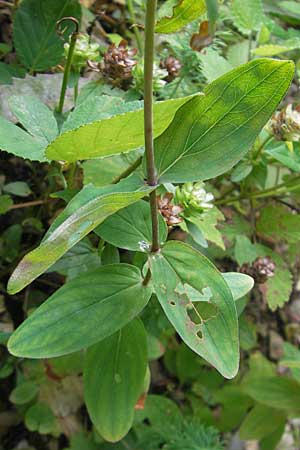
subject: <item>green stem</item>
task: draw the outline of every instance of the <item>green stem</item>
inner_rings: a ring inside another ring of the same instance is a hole
[[[234,203],[241,200],[248,199],[253,199],[269,197],[287,193],[288,192],[296,190],[300,188],[300,175],[292,180],[280,184],[274,187],[270,188],[264,190],[241,195],[239,196],[217,201],[214,203],[217,205],[224,205]]]
[[[144,81],[144,123],[145,145],[145,149],[147,168],[147,182],[149,186],[157,186],[157,177],[155,165],[154,154],[153,127],[153,74],[154,52],[154,41],[155,15],[157,3],[157,0],[148,0],[146,10],[145,39]],[[157,252],[160,248],[158,218],[158,211],[155,188],[150,195],[150,201],[152,228],[152,245],[151,252]]]
[[[62,114],[65,98],[67,86],[71,68],[73,55],[74,53],[76,42],[78,36],[78,32],[73,32],[71,36],[69,49],[67,59],[66,66],[65,66],[63,78],[61,90],[59,104],[57,110],[58,114]]]
[[[137,44],[138,49],[140,54],[142,55],[143,53],[143,48],[141,36],[139,31],[136,25],[136,19],[133,5],[132,0],[127,0],[128,12],[129,12],[131,24],[133,25],[133,29],[135,36]]]
[[[74,188],[76,172],[77,168],[77,163],[75,162],[73,163],[71,163],[68,170],[67,179],[67,185],[68,189],[72,189]]]
[[[119,175],[115,178],[113,179],[112,184],[116,184],[117,183],[122,179],[127,177],[138,167],[139,167],[142,161],[142,156],[137,159],[126,169]]]
[[[255,154],[253,159],[254,159],[255,162],[260,156],[264,148],[268,142],[272,139],[273,139],[273,135],[267,135],[269,136],[265,139],[263,141],[257,150]]]

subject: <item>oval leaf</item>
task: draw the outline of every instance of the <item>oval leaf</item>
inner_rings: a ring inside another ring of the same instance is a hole
[[[155,32],[167,34],[168,33],[173,33],[180,29],[192,21],[196,19],[206,12],[206,5],[204,0],[178,0],[178,4],[174,6],[172,15],[169,17],[164,17],[159,20],[155,28]]]
[[[151,247],[152,237],[151,216],[149,203],[142,200],[127,207],[105,220],[95,231],[96,233],[106,241],[118,247],[134,251],[148,251]],[[162,217],[159,214],[159,234],[161,243],[164,243],[167,237],[168,232],[166,224]]]
[[[159,254],[153,255],[150,260],[154,289],[164,311],[180,336],[189,347],[209,362],[226,378],[233,378],[237,373],[239,361],[238,326],[235,304],[230,291],[221,274],[209,260],[197,251],[185,244],[169,240]],[[207,292],[209,292],[209,299],[207,299]]]
[[[125,264],[117,264],[113,265],[107,265],[79,276],[59,289],[28,318],[11,336],[8,343],[8,348],[11,354],[21,357],[34,358],[47,358],[59,356],[74,352],[90,346],[116,332],[134,318],[146,306],[151,294],[151,288],[143,286],[140,272],[136,267]]]
[[[206,88],[204,96],[194,98],[178,110],[173,121],[166,131],[155,141],[155,157],[160,183],[169,182],[175,183],[205,180],[219,175],[229,170],[245,155],[260,131],[272,114],[288,89],[294,73],[294,63],[290,61],[282,61],[266,59],[257,59],[227,73],[213,82]]]
[[[8,292],[13,294],[19,291],[29,284],[51,266],[62,256],[85,236],[93,230],[106,218],[110,215],[136,201],[143,197],[153,189],[145,186],[139,177],[133,176],[122,181],[116,185],[112,185],[101,188],[95,188],[91,186],[87,186],[80,191],[71,201],[63,213],[61,213],[51,226],[40,246],[25,256],[21,261],[13,273],[8,283]]]
[[[126,435],[132,425],[134,417],[134,407],[142,391],[147,365],[147,346],[145,330],[141,321],[134,320],[116,333],[88,349],[85,360],[84,379],[85,399],[91,420],[100,434],[108,441],[116,442]]]

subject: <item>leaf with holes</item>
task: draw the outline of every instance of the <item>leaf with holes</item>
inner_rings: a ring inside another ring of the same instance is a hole
[[[168,241],[160,253],[150,256],[150,265],[153,277],[153,283],[156,294],[168,318],[178,333],[187,345],[210,363],[226,378],[232,378],[236,375],[239,364],[238,324],[235,304],[230,290],[221,274],[206,257],[187,245],[176,241]],[[208,289],[210,294],[209,302],[207,300],[207,295]]]
[[[190,181],[200,181],[215,177],[229,170],[245,155],[257,136],[272,114],[288,89],[294,73],[294,63],[290,61],[279,61],[267,59],[257,59],[231,71],[211,83],[204,91],[204,96],[194,98],[178,110],[173,121],[164,133],[155,140],[155,159],[160,183],[170,182],[178,183]]]
[[[77,277],[60,288],[27,319],[11,336],[8,343],[8,348],[11,354],[21,357],[34,358],[48,358],[68,354],[88,347],[111,335],[131,321],[146,305],[151,295],[151,288],[143,286],[143,279],[140,272],[136,267],[125,264],[115,264],[103,266]]]
[[[136,319],[109,337],[89,349],[86,355],[84,373],[84,383],[85,399],[91,419],[97,430],[106,441],[116,442],[126,435],[132,425],[134,417],[134,408],[139,396],[142,392],[147,365],[147,343],[145,330],[141,321]]]
[[[133,175],[117,184],[99,188],[88,186],[84,187],[71,201],[66,208],[56,219],[52,224],[39,247],[38,247],[23,258],[13,273],[8,283],[8,291],[13,294],[21,290],[50,267],[62,256],[85,236],[92,231],[103,221],[109,216],[121,209],[135,202],[151,192],[152,188],[145,186],[138,176]]]
[[[171,16],[163,17],[160,19],[156,25],[155,30],[158,33],[173,33],[177,31],[192,21],[196,19],[206,12],[206,5],[204,0],[199,0],[195,2],[194,0],[178,0],[177,4],[174,6],[173,11]]]

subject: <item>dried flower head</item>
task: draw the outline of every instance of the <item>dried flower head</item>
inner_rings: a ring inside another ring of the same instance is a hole
[[[132,71],[137,63],[133,58],[137,54],[137,49],[127,49],[127,42],[123,40],[117,47],[114,43],[109,47],[103,58],[103,61],[101,66],[102,74],[112,85],[117,86],[124,88],[128,88],[128,87],[132,81],[133,76]]]
[[[172,56],[169,56],[163,60],[161,60],[160,64],[160,68],[165,69],[167,70],[168,76],[167,76],[165,81],[170,82],[177,78],[179,75],[182,66],[179,60]]]
[[[264,283],[270,278],[274,276],[274,272],[276,267],[275,263],[272,261],[270,257],[266,256],[267,257],[259,257],[251,264],[245,264],[240,268],[240,272],[247,274],[253,277],[256,282],[260,284]]]
[[[158,196],[157,198],[157,202],[159,210],[162,215],[166,221],[167,225],[169,226],[173,226],[178,224],[182,222],[183,220],[180,216],[181,212],[182,214],[183,209],[180,205],[176,205],[172,203],[173,198],[173,194],[171,193],[167,193],[162,196]]]

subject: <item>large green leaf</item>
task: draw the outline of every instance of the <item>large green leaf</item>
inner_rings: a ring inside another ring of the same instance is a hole
[[[59,356],[77,351],[90,346],[112,334],[124,326],[136,316],[146,306],[151,294],[151,288],[143,286],[140,272],[136,267],[125,264],[115,264],[102,266],[92,271],[85,273],[61,287],[26,320],[13,334],[8,343],[8,349],[13,355],[31,358],[45,358]]]
[[[223,278],[225,279],[226,283],[230,289],[232,295],[234,300],[237,300],[243,297],[252,289],[254,285],[254,281],[253,278],[245,274],[241,273],[232,272],[228,272],[226,273],[222,273]]]
[[[109,216],[114,213],[143,197],[153,189],[148,187],[136,176],[131,177],[117,184],[99,188],[88,186],[84,187],[71,201],[66,208],[57,218],[52,224],[40,246],[25,256],[21,261],[13,273],[8,284],[8,291],[13,294],[21,290],[49,268],[53,264],[65,253]]]
[[[173,121],[166,131],[155,141],[155,159],[159,177],[161,182],[181,182],[205,180],[219,175],[229,170],[244,156],[288,89],[294,73],[294,63],[289,61],[279,61],[267,59],[257,59],[229,72],[212,83],[206,88],[204,96],[194,98],[178,110]]]
[[[116,442],[126,435],[132,425],[134,417],[134,408],[139,396],[142,392],[147,365],[147,343],[145,330],[141,321],[136,319],[109,337],[87,350],[85,363],[84,378],[85,400],[91,419],[97,430],[107,441]]]
[[[153,280],[154,289],[164,311],[180,336],[189,347],[209,362],[224,376],[228,378],[234,377],[237,373],[239,362],[238,328],[237,315],[234,302],[230,290],[221,274],[209,260],[197,251],[185,244],[175,241],[168,241],[160,253],[151,256],[150,263]],[[207,292],[211,294],[207,302]]]
[[[81,14],[81,9],[78,0],[23,0],[15,15],[14,26],[14,32],[13,34],[16,51],[22,62],[30,72],[45,70],[59,63],[63,54],[63,41],[58,35],[56,31],[56,23],[61,17],[72,16],[80,20]]]
[[[257,223],[257,231],[263,235],[267,238],[274,240],[280,240],[285,241],[291,244],[298,244],[300,237],[300,215],[292,214],[290,210],[286,207],[281,205],[273,205],[271,204],[264,208],[263,208]]]
[[[152,238],[151,216],[149,203],[142,200],[125,208],[105,220],[95,231],[96,233],[106,241],[116,246],[117,247],[135,251],[147,252],[151,248]],[[165,222],[161,216],[159,216],[159,233],[161,244],[166,240],[168,232]]]
[[[270,407],[286,411],[299,414],[300,410],[300,384],[296,381],[287,377],[278,377],[267,377],[257,378],[248,383],[243,384],[244,391],[256,401],[264,405],[270,406]]]
[[[57,123],[53,114],[47,106],[40,101],[37,97],[26,95],[21,95],[17,96],[12,96],[9,100],[10,107],[13,113],[28,132],[40,140],[42,144],[46,147],[48,143],[55,139],[58,133]]]
[[[180,29],[192,21],[196,19],[206,12],[206,5],[204,0],[200,0],[196,1],[192,0],[178,0],[177,5],[174,6],[173,11],[171,16],[163,17],[160,19],[156,25],[155,30],[158,33],[173,33]]]
[[[134,102],[136,110],[124,113],[130,106],[123,105],[121,110],[123,113],[110,117],[114,110],[105,118],[94,122],[86,124],[76,129],[64,133],[51,143],[47,148],[46,153],[49,159],[60,160],[65,160],[70,162],[83,159],[88,159],[112,155],[135,149],[144,145],[144,133],[143,110],[139,102]],[[173,119],[176,112],[184,103],[191,101],[191,97],[186,97],[177,99],[160,102],[154,104],[154,136],[159,136],[169,125]],[[76,121],[70,119],[71,124]]]

